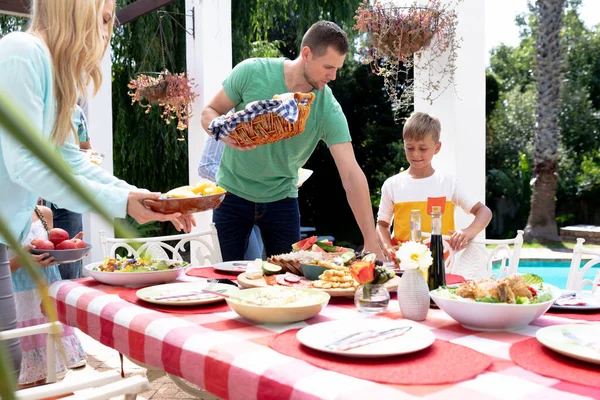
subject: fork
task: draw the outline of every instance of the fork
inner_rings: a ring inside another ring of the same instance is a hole
[[[589,348],[599,353],[600,353],[600,341],[591,342],[589,341],[584,340],[573,333],[569,331],[566,330],[562,331],[563,336],[564,336],[581,346]]]
[[[218,282],[216,279],[210,279],[207,281],[207,285],[199,290],[192,290],[182,293],[160,296],[154,297],[154,300],[164,300],[173,299],[181,297],[186,297],[192,295],[198,295],[206,293],[216,294],[220,294],[222,293],[212,291]]]

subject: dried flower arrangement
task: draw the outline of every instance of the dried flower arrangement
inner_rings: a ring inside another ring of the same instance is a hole
[[[395,119],[398,123],[399,112],[412,106],[414,97],[415,84],[426,100],[432,102],[440,96],[449,86],[453,85],[460,39],[455,35],[458,22],[454,7],[462,0],[448,0],[452,3],[445,3],[441,0],[428,0],[426,5],[419,5],[415,2],[410,6],[400,7],[390,3],[382,3],[378,0],[372,1],[364,0],[356,12],[354,29],[365,34],[362,45],[362,62],[371,65],[372,73],[384,77],[384,87],[393,106]],[[430,72],[424,79],[420,78],[417,82],[409,76],[409,71],[416,65]],[[405,78],[404,83],[400,86],[397,80],[402,73]]]
[[[128,84],[128,88],[132,90],[127,93],[132,97],[132,104],[138,102],[142,108],[146,108],[146,113],[149,113],[153,103],[164,108],[161,117],[166,124],[170,124],[172,120],[177,119],[177,129],[182,130],[186,129],[188,125],[188,120],[191,113],[191,104],[197,95],[193,90],[193,79],[188,79],[185,73],[173,74],[165,69],[156,77],[151,76],[144,74],[139,75]],[[146,99],[146,103],[142,102]]]

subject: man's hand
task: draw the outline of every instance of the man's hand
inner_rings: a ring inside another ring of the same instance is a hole
[[[189,233],[191,231],[192,227],[196,227],[196,223],[195,218],[193,214],[182,214],[180,217],[171,221],[175,228],[179,231],[183,230],[185,233]]]
[[[48,253],[44,253],[39,255],[31,254],[32,253],[29,254],[33,260],[34,264],[37,266],[46,267],[51,266],[55,264],[54,257],[49,255]],[[31,249],[35,249],[35,246],[31,245],[28,245],[23,248],[25,252],[29,253]]]
[[[473,237],[475,236],[469,229],[463,229],[465,230],[448,231],[452,235],[449,241],[449,243],[452,249],[457,252],[465,248]]]
[[[221,140],[228,146],[234,149],[242,151],[246,151],[255,149],[258,146],[252,145],[254,146],[242,146],[238,145],[236,141],[232,138],[223,136],[219,139]]]
[[[153,221],[172,221],[181,217],[182,213],[167,214],[157,213],[152,211],[143,204],[143,200],[149,199],[151,200],[155,200],[159,198],[161,194],[139,191],[133,191],[129,193],[127,205],[127,213],[137,221],[138,223],[143,224]]]
[[[379,260],[383,261],[387,258],[384,257],[384,253],[379,245],[376,240],[373,240],[369,241],[365,241],[364,246],[364,251],[368,251],[369,252],[374,253]]]

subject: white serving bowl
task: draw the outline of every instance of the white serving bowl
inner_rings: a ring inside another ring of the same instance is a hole
[[[231,309],[241,316],[258,323],[288,323],[306,320],[315,316],[327,305],[330,299],[329,294],[319,290],[304,288],[260,287],[262,288],[245,289],[236,294],[237,298],[251,300],[259,293],[272,293],[283,290],[288,291],[299,291],[309,293],[311,297],[310,301],[304,302],[300,305],[273,306],[265,305],[264,306],[251,304],[231,298],[226,299],[227,303]]]
[[[185,267],[181,267],[168,270],[144,272],[108,272],[96,271],[93,269],[103,264],[103,262],[96,262],[84,266],[84,276],[91,276],[98,281],[107,284],[117,286],[139,286],[156,284],[169,283],[176,279],[185,271]],[[166,261],[179,262],[175,260],[168,260]]]
[[[467,329],[485,331],[505,331],[523,328],[546,312],[552,305],[557,298],[561,295],[561,290],[554,286],[544,283],[544,287],[548,287],[551,291],[552,295],[552,300],[535,304],[515,304],[493,303],[478,302],[442,297],[436,295],[435,290],[430,292],[430,296],[438,306],[441,309]]]

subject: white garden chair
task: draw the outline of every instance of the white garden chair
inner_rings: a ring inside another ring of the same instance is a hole
[[[51,322],[33,326],[8,330],[0,332],[0,341],[38,334],[47,334],[46,343],[47,352],[46,359],[47,377],[46,382],[49,384],[22,389],[15,392],[16,400],[35,400],[67,395],[79,390],[94,388],[85,392],[62,398],[66,399],[89,400],[107,400],[116,396],[124,395],[125,400],[134,400],[138,394],[149,389],[148,379],[138,376],[122,379],[120,374],[116,371],[108,371],[97,374],[83,381],[65,381],[56,383],[57,378],[55,361],[56,337],[52,332],[62,333],[64,327],[58,322]]]
[[[593,286],[594,282],[588,279],[584,279],[584,275],[594,266],[600,264],[600,251],[587,248],[584,248],[583,244],[586,240],[582,238],[577,238],[574,248],[566,287],[567,290],[580,291],[589,284]],[[590,260],[585,263],[583,267],[580,267],[583,254],[584,255],[594,256]],[[597,285],[600,282],[596,282]]]
[[[454,252],[451,248],[448,241],[450,236],[443,235],[443,244],[445,252],[449,252],[449,256],[445,262],[447,273],[457,274],[469,279],[482,279],[492,277],[492,272],[493,262],[500,260],[500,270],[496,278],[500,278],[517,272],[523,240],[523,231],[519,230],[515,238],[511,239],[474,239],[470,241],[466,248],[458,252]],[[424,241],[426,244],[430,242],[430,233],[423,233]],[[491,246],[495,246],[492,250],[486,247]]]
[[[460,275],[466,278],[475,280],[480,279],[489,278],[493,276],[492,269],[494,261],[500,260],[500,268],[499,273],[494,277],[498,279],[517,272],[520,258],[520,254],[523,243],[523,230],[518,230],[515,238],[511,239],[475,239],[471,240],[465,249],[456,254],[452,271],[452,273]],[[491,250],[486,246],[494,246]]]
[[[191,250],[190,252],[191,256],[190,263],[193,265],[211,265],[221,262],[222,258],[216,229],[214,224],[210,224],[210,228],[207,230],[176,235],[156,237],[127,239],[121,238],[113,238],[107,237],[103,231],[100,232],[100,240],[103,257],[115,257],[116,251],[120,248],[126,249],[128,253],[127,257],[139,257],[144,254],[150,255],[155,259],[170,259],[182,261],[181,253],[185,251],[185,245],[190,242]],[[168,241],[178,241],[176,245],[172,246],[166,243]],[[131,244],[142,244],[135,249]]]
[[[18,390],[15,394],[16,399],[21,400],[39,400],[69,394],[73,395],[60,398],[63,400],[107,400],[123,394],[125,400],[133,400],[137,398],[137,394],[144,392],[150,388],[149,382],[146,378],[139,376],[134,376],[127,378],[121,378],[120,374],[116,371],[106,371],[94,375],[84,380],[69,382],[62,382],[38,386],[30,388]],[[72,394],[74,391],[81,391],[80,393]]]

